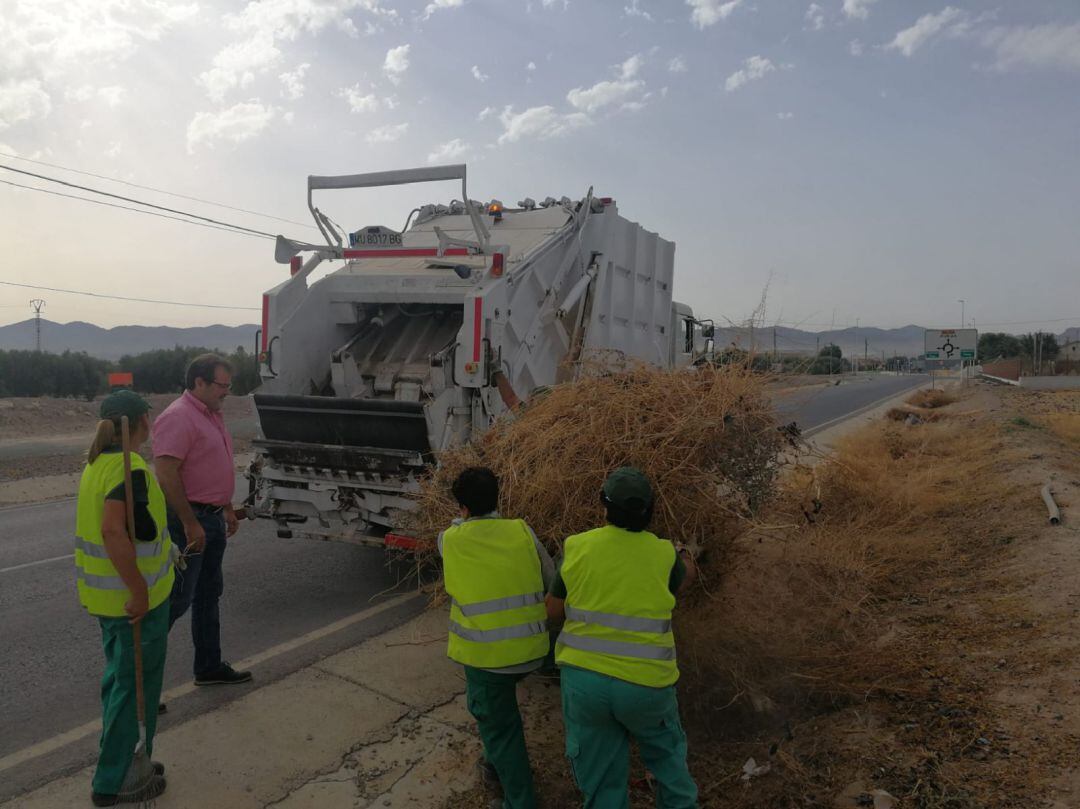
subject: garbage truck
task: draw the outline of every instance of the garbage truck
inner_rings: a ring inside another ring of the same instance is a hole
[[[584,363],[645,363],[664,368],[692,365],[711,340],[711,324],[696,319],[690,307],[672,300],[675,244],[620,215],[615,200],[588,192],[580,199],[525,199],[510,208],[497,199],[484,203],[468,199],[465,164],[341,176],[308,177],[308,207],[326,244],[304,243],[278,236],[275,260],[290,267],[290,276],[264,294],[258,344],[261,385],[254,397],[260,428],[250,473],[249,505],[255,516],[277,521],[278,533],[411,549],[417,540],[394,530],[438,452],[476,437],[539,390],[574,378]],[[314,204],[313,193],[336,189],[367,189],[439,181],[461,181],[460,200],[422,204],[411,211],[400,229],[374,223],[346,233]],[[326,261],[343,264],[310,284],[313,271]]]

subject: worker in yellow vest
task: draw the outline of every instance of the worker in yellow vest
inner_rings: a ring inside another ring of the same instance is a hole
[[[141,778],[131,765],[139,736],[137,719],[134,650],[132,624],[141,622],[146,718],[146,746],[148,756],[152,750],[166,654],[170,591],[175,577],[167,535],[165,497],[142,457],[135,452],[150,434],[149,403],[131,390],[122,390],[105,397],[100,409],[100,420],[79,485],[75,549],[78,596],[82,606],[99,621],[102,634],[105,665],[102,687],[103,726],[91,797],[95,807],[146,802],[160,795],[166,788],[163,765],[154,761],[152,773]],[[135,538],[128,537],[121,429],[121,417],[127,416],[130,424],[132,484],[135,507]]]
[[[691,582],[697,571],[690,553],[647,531],[653,512],[653,493],[647,477],[637,469],[623,466],[612,473],[604,483],[600,497],[608,515],[606,526],[566,538],[562,562],[546,600],[549,619],[565,622],[556,642],[556,661],[560,668],[567,754],[587,809],[626,809],[629,805],[629,739],[636,740],[643,761],[657,781],[657,806],[669,809],[697,807],[697,789],[687,767],[687,745],[679,714],[674,684],[679,675],[671,623],[676,594]]]
[[[523,520],[501,518],[497,512],[498,480],[490,469],[475,467],[464,470],[452,484],[452,493],[461,509],[461,517],[438,536],[438,547],[443,560],[445,588],[451,600],[447,656],[464,666],[468,709],[477,722],[486,758],[480,763],[481,777],[489,786],[497,782],[503,789],[503,809],[533,809],[536,805],[532,777],[515,687],[523,677],[541,667],[550,649],[543,596],[554,575],[554,566],[549,554]]]

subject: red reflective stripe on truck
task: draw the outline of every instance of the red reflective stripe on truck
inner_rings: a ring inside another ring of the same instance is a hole
[[[483,300],[478,297],[474,299],[473,350],[473,362],[479,362],[481,357],[482,322],[483,310]]]
[[[261,349],[264,353],[267,349],[268,343],[269,304],[269,296],[265,293],[262,297],[262,318],[261,341]]]
[[[420,544],[419,540],[405,535],[391,533],[387,533],[384,537],[384,546],[390,548],[397,548],[407,550],[415,550]]]
[[[414,248],[412,249],[347,249],[342,252],[345,259],[370,258],[392,258],[438,256],[438,248]],[[443,256],[464,256],[469,255],[468,248],[448,248],[443,251]]]

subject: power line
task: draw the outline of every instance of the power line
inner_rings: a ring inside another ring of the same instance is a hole
[[[24,175],[112,198],[175,214],[179,214],[188,217],[250,233],[271,238],[276,238],[275,234],[268,233],[206,217],[188,212],[167,207],[77,184],[51,177],[0,164],[0,168]]]
[[[166,195],[198,202],[235,211],[293,224],[312,229],[316,229],[314,225],[230,205],[216,202],[193,196],[186,195],[103,175],[7,153],[0,151],[0,156],[80,174]]]
[[[256,238],[270,238],[236,230],[229,227],[222,227],[179,217],[106,202],[36,187],[0,179],[0,183],[14,187],[62,197],[148,215],[172,220],[244,236]]]
[[[160,300],[113,295],[84,291],[25,284],[0,280],[0,285],[72,294],[96,298],[155,304],[202,308],[254,311],[260,311],[258,307],[248,307]]]

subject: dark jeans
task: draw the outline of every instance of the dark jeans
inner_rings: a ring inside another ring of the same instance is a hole
[[[219,599],[223,591],[222,563],[227,543],[224,513],[201,513],[197,510],[196,515],[206,535],[206,542],[202,553],[189,553],[186,560],[186,570],[177,570],[170,598],[169,628],[190,608],[192,636],[195,651],[193,671],[196,676],[216,671],[221,663],[219,611]],[[182,552],[188,542],[182,524],[175,513],[168,511],[168,527],[172,541]]]

